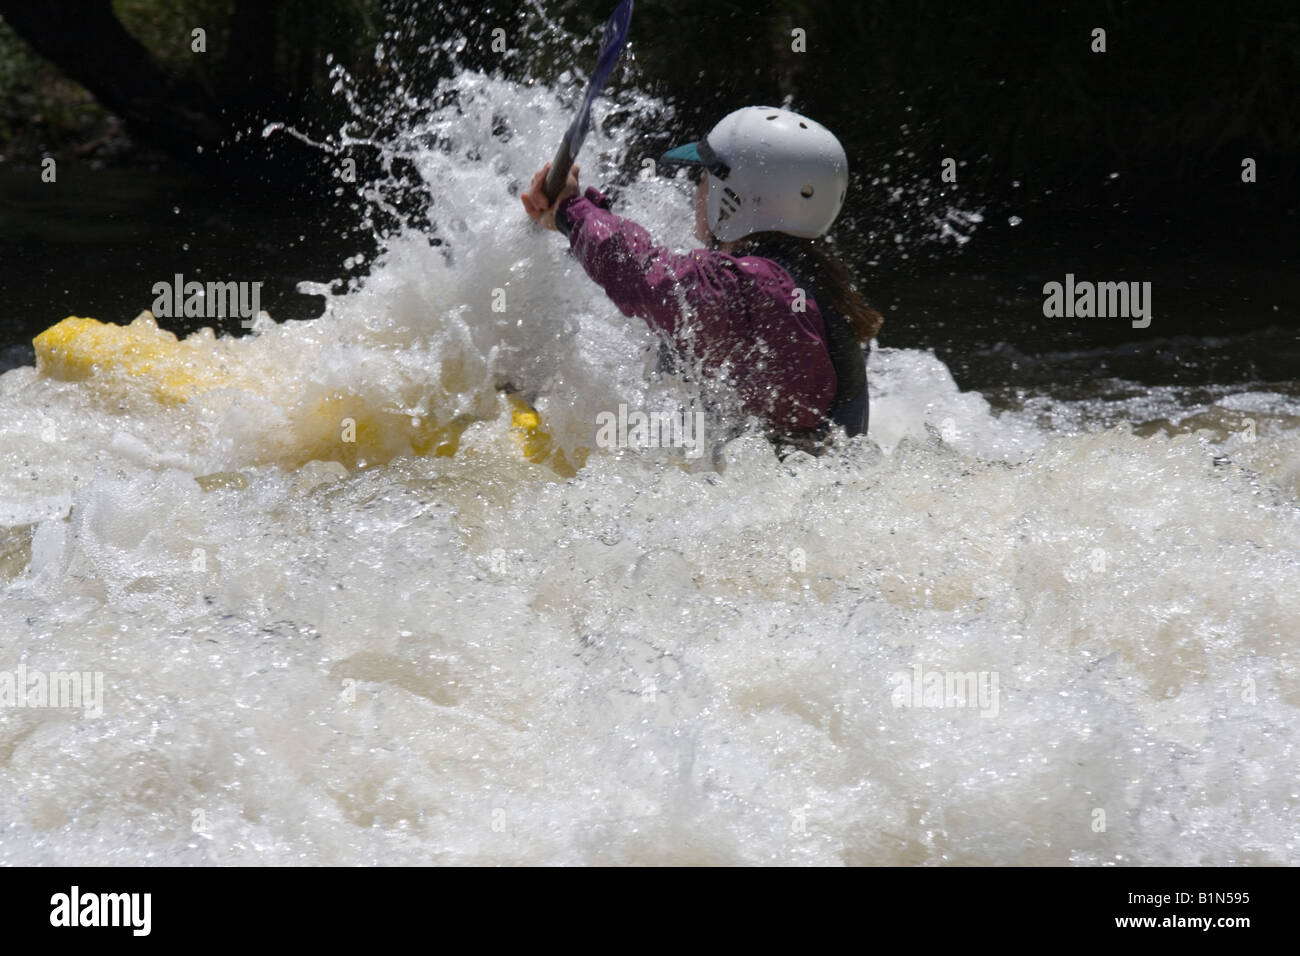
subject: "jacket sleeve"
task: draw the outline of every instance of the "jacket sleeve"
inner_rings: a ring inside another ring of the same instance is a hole
[[[573,252],[585,270],[625,315],[639,317],[671,337],[679,333],[684,306],[698,313],[712,313],[736,296],[736,278],[729,262],[702,249],[680,255],[653,243],[649,234],[641,225],[608,212],[608,200],[597,190],[589,187],[585,195],[572,197],[563,204],[556,222],[565,228]]]
[[[738,388],[746,406],[781,428],[809,428],[821,421],[835,393],[836,381],[826,348],[820,313],[814,308],[804,313],[791,308],[796,291],[791,277],[769,260],[756,257],[740,258],[704,249],[679,254],[655,244],[643,226],[609,212],[607,199],[591,187],[584,195],[567,198],[558,211],[557,223],[586,272],[625,315],[639,317],[683,347],[707,357],[707,365],[746,369]]]

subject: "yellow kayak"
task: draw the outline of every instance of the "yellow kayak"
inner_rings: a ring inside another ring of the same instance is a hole
[[[34,338],[38,374],[52,379],[87,383],[109,399],[129,397],[177,407],[216,390],[233,389],[269,398],[275,384],[249,360],[248,340],[218,339],[207,329],[182,339],[158,326],[153,316],[146,311],[126,327],[72,315]],[[409,417],[344,394],[318,395],[296,420],[292,445],[273,457],[292,468],[311,460],[338,461],[350,468],[387,461],[397,449],[450,458],[457,454],[465,428],[484,419],[465,416],[442,422]],[[586,460],[582,449],[576,455],[576,467],[555,444],[536,409],[517,394],[503,392],[497,405],[509,413],[509,432],[515,453],[529,462],[546,466],[562,477],[572,477]]]

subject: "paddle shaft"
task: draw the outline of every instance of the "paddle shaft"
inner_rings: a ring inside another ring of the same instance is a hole
[[[601,45],[596,64],[577,113],[556,152],[543,187],[548,202],[553,204],[565,186],[570,170],[588,131],[592,104],[610,76],[625,44],[633,9],[633,0],[622,0],[603,28]]]
[[[560,143],[557,149],[544,184],[544,192],[549,202],[553,203],[563,188],[573,163],[573,157],[570,153],[568,140],[566,136]]]

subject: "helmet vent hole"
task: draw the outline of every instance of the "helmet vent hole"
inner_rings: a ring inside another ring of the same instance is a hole
[[[810,184],[806,184],[801,189],[801,195],[806,198],[811,198],[814,193],[814,187]]]
[[[779,117],[775,114],[766,117],[766,120],[770,121],[775,120]]]
[[[808,128],[806,123],[802,122],[799,123],[800,128],[806,129]]]

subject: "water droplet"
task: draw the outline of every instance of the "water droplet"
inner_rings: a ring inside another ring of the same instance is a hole
[[[1018,216],[1013,215],[1008,218],[1008,223],[1011,227],[1015,227],[1019,225],[1023,222],[1022,218]]]

